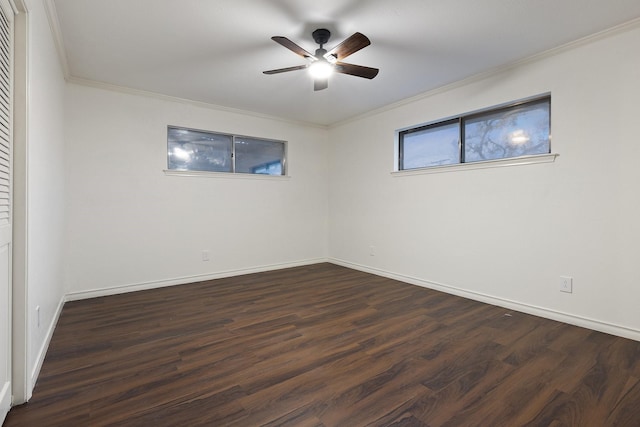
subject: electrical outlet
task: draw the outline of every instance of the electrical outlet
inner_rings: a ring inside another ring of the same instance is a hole
[[[40,328],[40,306],[36,306],[35,310],[36,312],[36,319],[37,327]]]
[[[370,256],[375,256],[376,252],[376,247],[372,245],[371,245],[369,249]]]
[[[210,261],[210,255],[208,250],[203,250],[202,253],[202,261]]]
[[[572,277],[562,276],[560,278],[560,290],[561,292],[572,293]]]

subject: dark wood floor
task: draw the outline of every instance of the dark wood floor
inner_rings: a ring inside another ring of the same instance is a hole
[[[302,426],[640,426],[640,343],[460,298],[328,264],[310,266],[68,303],[64,307],[30,403],[11,409],[4,426]]]

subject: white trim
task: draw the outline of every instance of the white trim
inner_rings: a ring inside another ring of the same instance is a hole
[[[9,158],[3,166],[8,168],[9,176],[9,187],[5,194],[9,199],[6,223],[3,222],[0,233],[1,249],[3,256],[2,267],[3,273],[1,290],[2,310],[0,327],[3,331],[0,351],[4,357],[0,357],[0,410],[0,425],[4,422],[11,406],[13,367],[13,306],[12,261],[13,211],[13,151],[14,127],[13,116],[14,104],[15,56],[14,52],[16,43],[15,38],[16,31],[15,26],[16,6],[9,0],[0,0],[0,9],[7,22],[2,31],[2,36],[7,38],[8,49],[2,61],[8,68],[8,74],[2,78],[3,83],[8,83],[8,93],[2,93],[2,100],[8,103],[6,122],[2,120],[8,128],[7,137],[2,137],[3,142],[9,149]],[[6,261],[3,259],[6,251]]]
[[[27,286],[28,280],[27,255],[28,227],[27,215],[28,209],[28,143],[29,61],[29,9],[25,0],[14,0],[18,13],[15,18],[14,33],[15,37],[14,62],[14,144],[13,183],[14,187],[13,202],[13,241],[12,272],[13,276],[12,317],[12,405],[18,405],[30,400],[33,388],[29,375],[28,344],[30,333],[28,327],[28,297]]]
[[[2,425],[10,409],[11,405],[11,382],[5,382],[0,391],[0,425]]]
[[[329,129],[335,128],[370,117],[400,108],[400,107],[456,89],[517,68],[555,56],[578,47],[629,31],[633,30],[640,27],[640,17],[630,21],[579,39],[534,55],[506,64],[491,69],[444,85],[422,93],[349,118],[328,125]]]
[[[273,264],[252,268],[232,270],[209,274],[186,276],[177,278],[104,288],[87,291],[67,293],[61,300],[47,332],[46,338],[38,354],[37,362],[31,374],[31,382],[35,385],[52,337],[63,309],[64,303],[67,302],[138,291],[199,282],[243,275],[328,262],[337,265],[414,285],[436,290],[493,305],[542,317],[634,340],[640,341],[640,331],[626,327],[531,305],[462,289],[457,287],[413,277],[334,258],[316,258],[287,263]]]
[[[459,171],[485,169],[545,163],[553,163],[560,154],[546,154],[500,159],[494,160],[463,163],[448,165],[444,165],[424,168],[404,170],[391,172],[392,177],[400,177]]]
[[[285,118],[252,111],[228,107],[195,100],[188,99],[137,89],[81,78],[70,75],[66,80],[70,83],[83,86],[115,92],[144,97],[165,101],[190,105],[201,108],[259,118],[320,129],[328,129],[328,125],[323,125],[316,123],[290,119]]]
[[[65,79],[70,79],[70,70],[62,33],[59,22],[56,6],[53,0],[43,0],[45,10],[50,27],[52,36]]]
[[[321,263],[328,262],[328,258],[316,258],[292,262],[266,265],[251,268],[221,271],[221,272],[187,276],[161,280],[136,283],[96,289],[87,291],[73,292],[67,294],[64,301],[72,301],[139,291],[192,283],[242,275],[303,266]]]
[[[17,15],[21,13],[27,13],[28,11],[28,7],[24,0],[7,0],[9,4],[13,11],[14,15]]]
[[[222,172],[192,171],[170,170],[163,170],[164,174],[168,176],[196,177],[201,178],[220,178],[241,179],[274,180],[288,180],[292,177],[288,175],[278,175],[256,174],[244,173]]]
[[[96,81],[73,76],[71,73],[55,6],[54,0],[44,0],[45,8],[60,61],[65,77],[68,82],[91,87],[182,103],[189,104],[205,108],[253,116],[323,129],[329,129],[337,127],[388,111],[393,110],[402,106],[460,87],[515,68],[553,56],[583,45],[634,29],[640,25],[640,17],[627,22],[534,55],[489,70],[439,87],[434,89],[352,117],[326,125],[310,122],[289,119],[243,110],[192,100]]]
[[[457,287],[384,270],[330,257],[328,262],[345,267],[392,279],[419,286],[440,291],[489,304],[494,305],[569,324],[630,339],[640,342],[640,330],[558,311],[484,294],[463,289]]]
[[[35,386],[41,369],[51,340],[61,314],[66,299],[63,295],[59,302],[50,325],[46,333],[45,338],[37,355],[36,362],[33,368],[30,377],[32,391]]]

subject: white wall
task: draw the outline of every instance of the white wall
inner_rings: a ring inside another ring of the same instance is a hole
[[[566,320],[640,339],[638,243],[640,236],[640,197],[636,188],[640,173],[636,165],[640,154],[637,115],[640,28],[620,32],[489,77],[472,81],[328,130],[156,98],[65,83],[41,0],[29,1],[29,90],[27,164],[27,371],[34,380],[63,294],[80,297],[318,261],[329,257],[339,263],[470,296]],[[553,151],[561,154],[556,163],[392,178],[394,130],[546,92],[552,92]],[[289,141],[289,179],[196,178],[166,175],[166,128],[168,124]],[[558,293],[558,276],[574,276],[574,294]],[[211,262],[201,261],[201,250],[210,250]],[[41,308],[41,327],[36,325],[35,306]],[[368,254],[373,244],[376,256]]]
[[[132,289],[200,280],[221,275],[300,264],[327,259],[327,130],[229,111],[212,109],[186,103],[69,83],[67,89],[66,116],[65,121],[67,166],[66,171],[66,195],[67,219],[65,261],[66,265],[65,282],[72,299],[107,293],[118,287]],[[172,125],[288,141],[288,170],[290,178],[242,178],[227,175],[215,178],[174,176],[165,176],[167,125]],[[210,251],[210,262],[202,262],[202,250]]]
[[[639,27],[628,29],[475,81],[470,81],[331,129],[330,178],[329,254],[336,262],[433,287],[450,287],[449,291],[640,339],[640,270],[638,246],[640,239],[640,219],[638,104],[640,97]],[[552,151],[560,155],[554,163],[401,177],[393,176],[394,130],[548,92],[552,94]],[[574,276],[574,294],[559,293],[558,278],[562,275]],[[370,245],[377,247],[375,257],[369,254]]]
[[[28,47],[28,119],[26,157],[27,216],[26,220],[27,238],[26,276],[27,310],[27,374],[30,380],[27,392],[33,386],[53,327],[64,292],[63,280],[64,202],[64,142],[63,138],[65,82],[51,34],[42,0],[30,1]],[[37,323],[36,309],[40,306],[40,327]]]

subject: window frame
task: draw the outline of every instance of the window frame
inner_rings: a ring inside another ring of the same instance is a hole
[[[403,137],[410,134],[424,131],[450,125],[454,123],[458,123],[458,150],[459,156],[461,149],[460,128],[461,124],[460,119],[458,116],[457,118],[446,119],[412,128],[401,131],[398,134],[398,171],[404,171],[437,167],[443,167],[455,165],[462,163],[462,162],[446,165],[428,166],[404,169],[404,150]]]
[[[526,164],[542,162],[553,161],[558,154],[552,154],[552,135],[551,128],[552,124],[551,103],[551,93],[543,94],[506,103],[422,124],[401,129],[396,132],[396,156],[394,169],[395,173],[417,172],[428,173],[433,170],[444,169],[458,169],[467,165],[481,165],[473,169],[492,166],[489,165],[520,164]],[[479,118],[486,115],[513,110],[532,104],[540,103],[547,100],[549,112],[549,151],[545,153],[508,157],[502,157],[497,159],[466,161],[465,156],[465,124],[467,120]],[[458,154],[459,162],[445,165],[424,166],[413,168],[404,168],[405,161],[404,136],[413,133],[450,125],[454,123],[458,123]],[[532,161],[522,161],[528,159]]]
[[[202,176],[225,176],[230,177],[235,176],[271,179],[288,177],[288,142],[284,140],[227,133],[173,125],[167,125],[166,142],[166,168],[164,172],[169,175]],[[170,168],[169,153],[169,135],[170,129],[191,131],[201,133],[231,138],[231,171],[215,171],[192,169],[178,169]],[[236,141],[244,139],[278,143],[283,145],[282,156],[280,162],[282,166],[282,173],[279,175],[274,175],[261,173],[241,172],[236,172]]]

